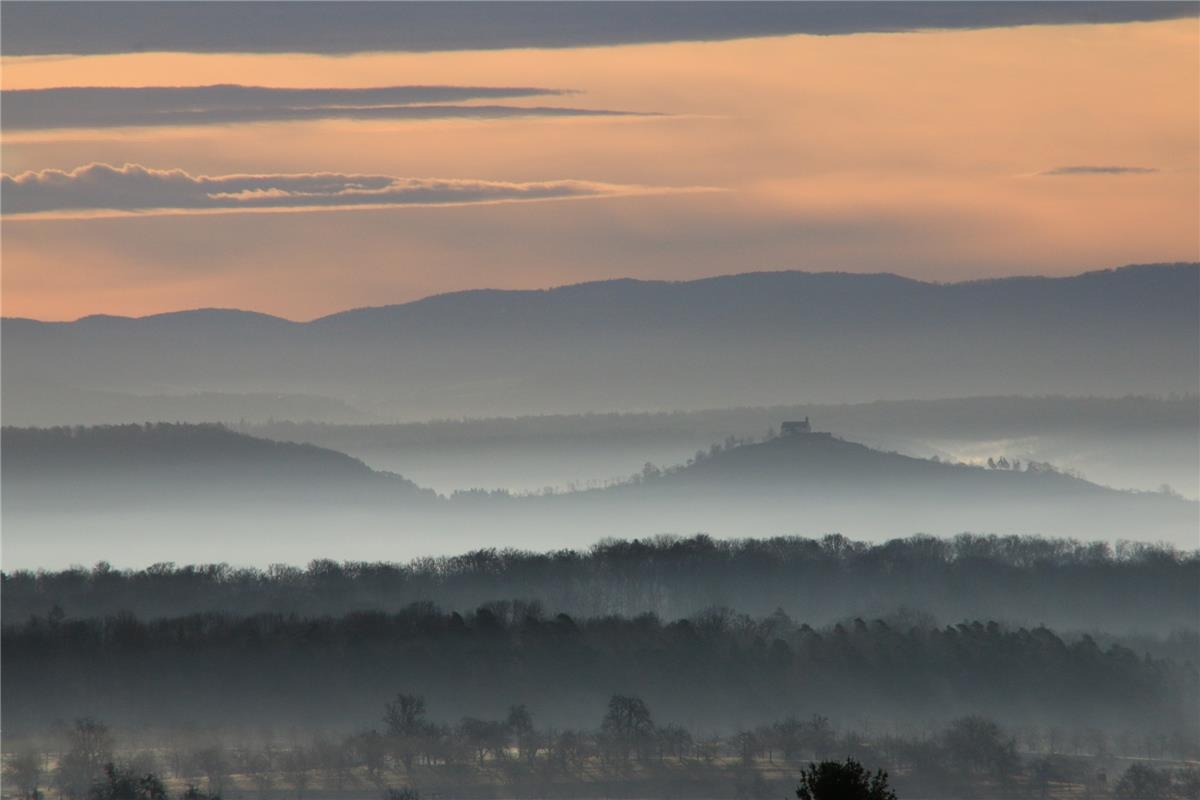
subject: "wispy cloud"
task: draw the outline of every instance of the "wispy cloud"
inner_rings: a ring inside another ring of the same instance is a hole
[[[1158,172],[1157,168],[1134,166],[1106,165],[1074,165],[1057,167],[1037,174],[1041,176],[1101,175],[1149,174]]]
[[[0,210],[5,215],[95,212],[181,212],[474,204],[606,197],[639,194],[658,194],[714,190],[701,187],[653,187],[570,180],[514,182],[328,173],[194,176],[180,169],[162,170],[135,164],[120,166],[94,163],[69,171],[51,169],[2,177],[0,188]]]
[[[465,101],[569,94],[565,90],[531,87],[403,86],[338,89],[294,89],[232,85],[190,87],[74,87],[0,92],[4,130],[154,126],[177,126],[322,119],[417,119],[479,117],[497,118],[523,116],[627,116],[638,112],[544,106],[462,105]]]

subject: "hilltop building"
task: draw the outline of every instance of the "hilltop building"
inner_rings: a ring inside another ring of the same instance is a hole
[[[817,432],[813,431],[809,417],[805,417],[802,421],[782,421],[780,427],[780,435],[783,437],[803,437],[808,440],[821,439],[832,439],[833,435],[829,432]]]
[[[807,416],[801,421],[782,421],[780,428],[780,432],[782,436],[790,436],[813,433],[809,418]]]

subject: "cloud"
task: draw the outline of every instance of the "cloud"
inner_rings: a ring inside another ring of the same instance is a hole
[[[1156,168],[1132,166],[1106,165],[1076,165],[1057,167],[1037,174],[1041,176],[1099,175],[1148,174],[1159,172]]]
[[[538,106],[528,107],[501,105],[458,105],[463,101],[567,94],[562,90],[534,87],[399,86],[346,89],[293,89],[232,85],[190,87],[81,87],[7,91],[0,93],[0,109],[5,130],[227,124],[234,123],[326,119],[417,119],[479,117],[497,118],[523,116],[624,116],[635,112]]]
[[[130,163],[119,167],[96,162],[70,171],[51,169],[2,177],[0,188],[0,210],[5,216],[57,212],[93,212],[200,211],[454,205],[603,197],[713,190],[700,187],[671,188],[622,185],[572,180],[515,183],[511,182],[325,173],[205,176],[194,176],[182,170],[161,170]]]
[[[1039,24],[1111,23],[1195,17],[1199,6],[1193,2],[980,2],[697,2],[558,3],[524,2],[502,3],[241,2],[237,3],[179,2],[166,3],[112,2],[6,3],[0,48],[9,56],[167,51],[185,52],[330,53],[428,51],[589,46],[676,41],[701,41],[802,33],[824,35],[940,29],[967,29]]]

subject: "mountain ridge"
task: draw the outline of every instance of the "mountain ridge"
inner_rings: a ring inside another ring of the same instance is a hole
[[[368,306],[357,306],[307,319],[295,319],[271,313],[236,307],[206,306],[179,309],[134,316],[99,312],[68,320],[48,320],[25,316],[0,315],[1,321],[58,325],[105,321],[149,321],[192,316],[244,316],[299,325],[307,325],[354,314],[397,310],[432,302],[473,297],[497,298],[507,296],[536,297],[611,286],[670,287],[711,284],[719,282],[775,276],[877,280],[886,279],[897,285],[915,285],[931,287],[962,287],[1047,281],[1065,281],[1114,275],[1129,271],[1167,271],[1185,269],[1200,269],[1200,262],[1146,262],[1084,271],[1067,275],[1038,275],[1034,274],[977,278],[954,281],[925,280],[893,272],[859,272],[840,270],[811,271],[800,269],[753,270],[678,280],[625,277],[592,280],[534,288],[505,288],[485,287],[436,293],[406,301]]]
[[[594,410],[659,410],[999,394],[1125,395],[1194,392],[1200,383],[1200,264],[1122,268],[1066,278],[1019,278],[947,284],[926,283],[887,274],[760,272],[683,282],[607,281],[530,291],[479,290],[342,313],[302,324],[246,311],[206,310],[122,320],[106,318],[69,323],[3,322],[3,372],[6,421],[22,424],[78,424],[94,420],[56,417],[46,411],[71,393],[98,390],[144,395],[268,393],[323,396],[361,410],[366,417],[395,419],[578,412]],[[59,406],[87,410],[85,401]]]

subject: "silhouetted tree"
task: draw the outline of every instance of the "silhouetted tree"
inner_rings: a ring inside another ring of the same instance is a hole
[[[1178,770],[1176,774],[1176,781],[1179,795],[1184,798],[1195,798],[1200,797],[1200,768],[1193,766],[1189,766]]]
[[[1169,774],[1140,763],[1133,763],[1124,773],[1114,788],[1114,796],[1119,800],[1167,800],[1171,794],[1171,779]]]
[[[198,749],[191,755],[191,759],[193,767],[192,772],[202,775],[206,781],[208,795],[219,797],[224,788],[224,781],[230,771],[228,760],[225,751],[219,746],[209,746]]]
[[[16,796],[21,800],[40,800],[41,796],[40,786],[44,771],[44,759],[41,753],[29,751],[14,754],[5,762],[3,772],[4,782],[15,790]]]
[[[189,784],[185,790],[180,796],[180,800],[221,800],[221,795],[203,792],[199,790],[196,786]]]
[[[89,792],[89,800],[166,800],[167,794],[164,783],[153,773],[138,774],[127,768],[116,767],[111,761],[103,767],[104,778],[92,786]]]
[[[425,719],[426,705],[423,697],[401,693],[393,701],[386,704],[383,720],[387,728],[386,732],[392,746],[393,752],[403,765],[407,774],[411,772],[413,762],[422,745],[421,739],[428,729],[428,724]]]
[[[302,747],[296,747],[281,754],[279,761],[279,766],[285,781],[293,790],[297,799],[302,798],[311,781],[311,766],[307,754]]]
[[[618,763],[627,763],[633,753],[637,753],[639,759],[644,760],[647,751],[653,742],[654,724],[648,707],[640,697],[634,696],[615,695],[610,698],[606,714],[602,722],[601,731],[610,758]]]
[[[506,723],[508,729],[515,741],[520,758],[528,763],[533,761],[539,748],[537,734],[533,724],[532,717],[526,706],[522,704],[512,706],[509,711]]]
[[[953,721],[943,735],[944,745],[950,760],[962,774],[989,774],[1002,781],[1016,772],[1018,764],[1015,741],[1010,737],[1006,737],[995,722],[979,716],[968,716]]]
[[[353,751],[364,768],[371,783],[377,786],[382,786],[382,772],[386,765],[385,761],[387,749],[386,740],[376,731],[372,730],[352,737],[350,744]]]
[[[420,733],[426,711],[426,704],[423,697],[399,693],[395,700],[386,704],[383,720],[387,728],[388,735],[395,736],[412,736]]]
[[[804,732],[809,746],[817,758],[823,758],[831,752],[836,738],[829,718],[819,715],[813,715],[805,726]]]
[[[798,800],[897,800],[897,796],[889,786],[887,773],[879,769],[873,776],[858,762],[848,757],[844,762],[832,761],[823,761],[819,764],[810,764],[807,769],[802,769],[800,785],[796,792]]]
[[[105,765],[110,763],[113,749],[113,738],[106,725],[90,718],[77,719],[67,734],[67,749],[58,763],[55,776],[55,782],[61,794],[69,798],[79,798],[105,776]]]
[[[658,727],[656,734],[660,760],[665,757],[680,759],[684,758],[693,746],[693,739],[690,733],[684,728],[675,724]]]

